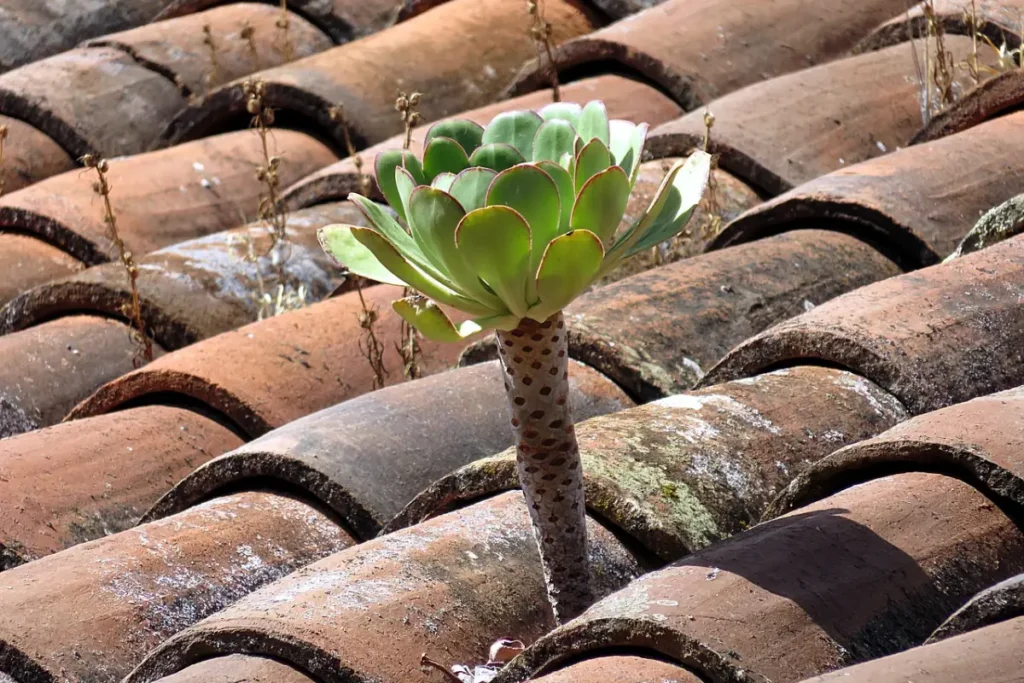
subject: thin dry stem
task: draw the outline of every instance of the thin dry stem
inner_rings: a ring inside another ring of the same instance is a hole
[[[0,125],[0,195],[2,195],[4,191],[4,178],[2,174],[2,169],[4,149],[5,143],[9,133],[8,125]]]
[[[373,389],[382,388],[389,374],[384,361],[384,346],[376,335],[375,326],[379,318],[379,314],[376,307],[369,307],[363,295],[360,279],[356,278],[356,289],[362,309],[359,318],[359,324],[364,332],[364,338],[360,340],[359,345],[360,350],[369,363],[374,374]]]
[[[280,7],[280,15],[275,23],[282,41],[281,51],[285,61],[291,61],[294,57],[294,51],[289,31],[290,25],[290,14],[287,5],[287,0],[281,0]]]
[[[204,78],[207,93],[219,84],[220,80],[220,70],[216,43],[213,37],[211,25],[207,23],[203,25],[202,30],[204,35],[203,42],[208,48],[210,55],[210,71]]]
[[[255,71],[261,70],[258,48],[255,38],[255,28],[249,20],[245,20],[239,35],[242,40],[246,41],[249,51],[251,55]]]
[[[551,85],[553,102],[561,102],[561,97],[557,65],[553,56],[552,35],[552,24],[545,19],[544,15],[543,0],[527,0],[527,8],[532,21],[529,31],[531,36],[535,43],[538,51],[538,59],[543,61],[546,56],[546,64]]]
[[[348,155],[353,159],[353,163],[356,169],[361,194],[365,196],[369,195],[372,185],[372,178],[365,172],[362,158],[357,152],[353,142],[343,105],[339,103],[333,106],[329,110],[329,116],[331,121],[338,122],[341,127],[344,144]]]
[[[704,199],[708,220],[703,223],[701,239],[706,242],[717,235],[722,229],[724,222],[721,215],[722,211],[717,199],[717,183],[715,171],[718,163],[718,154],[712,156],[707,193]],[[703,120],[705,127],[705,135],[703,143],[703,151],[707,153],[710,149],[712,130],[716,118],[710,110],[706,109],[703,116]]]
[[[422,376],[422,372],[419,361],[420,351],[416,330],[403,319],[401,323],[400,344],[395,346],[403,360],[403,374],[408,379],[416,379]],[[400,92],[395,105],[396,110],[400,113],[405,129],[403,149],[408,150],[411,145],[413,128],[420,123],[421,117],[417,110],[422,94],[415,91],[407,96],[405,92]],[[403,296],[407,297],[413,294],[413,290],[407,287],[403,291]]]
[[[80,159],[83,165],[96,171],[98,179],[93,185],[93,190],[102,197],[104,208],[104,220],[107,226],[108,236],[117,248],[120,261],[126,273],[130,291],[130,301],[122,307],[122,313],[132,321],[131,337],[138,347],[133,361],[133,366],[137,368],[153,360],[153,347],[152,342],[146,331],[141,312],[141,301],[137,285],[139,272],[132,254],[119,234],[115,215],[110,198],[111,187],[107,177],[109,165],[106,159],[92,154],[87,154]]]

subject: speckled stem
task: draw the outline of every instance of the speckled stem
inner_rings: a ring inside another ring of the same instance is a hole
[[[593,601],[589,575],[582,467],[569,404],[568,361],[566,331],[563,316],[560,311],[541,324],[525,318],[513,331],[497,333],[501,362],[517,449],[517,466],[520,482],[529,507],[547,584],[548,594],[557,621],[562,624],[583,612]]]

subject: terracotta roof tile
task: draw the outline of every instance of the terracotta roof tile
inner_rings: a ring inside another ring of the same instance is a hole
[[[1005,116],[952,136],[902,150],[821,176],[757,207],[727,226],[711,246],[718,248],[755,239],[806,224],[848,232],[869,243],[900,263],[913,268],[933,263],[953,250],[983,212],[1017,194],[1024,171],[1024,114]]]
[[[1019,110],[1024,99],[1024,74],[1021,69],[1014,66],[993,76],[965,93],[955,102],[936,114],[912,139],[912,143],[925,142],[961,132],[998,116]]]
[[[403,130],[394,108],[397,89],[424,93],[418,110],[427,122],[495,101],[520,64],[536,52],[526,35],[528,20],[522,5],[506,0],[450,0],[435,9],[381,32],[275,69],[258,72],[268,91],[264,101],[282,116],[294,117],[344,150],[343,121],[330,119],[330,108],[342,104],[346,121],[358,147],[376,143]],[[172,121],[164,137],[171,142],[197,138],[219,128],[248,121],[241,82],[219,88],[200,103],[188,107]],[[566,0],[548,0],[547,14],[554,27],[554,42],[561,42],[589,31],[594,26],[584,12]],[[486,34],[487,40],[465,40],[463,36]]]
[[[0,666],[18,680],[59,680],[71,683],[117,682],[131,670],[155,644],[256,589],[310,562],[351,545],[352,539],[328,517],[303,503],[281,495],[253,492],[214,499],[175,517],[93,541],[0,573]]]
[[[22,121],[6,116],[0,115],[0,126],[7,127],[8,133],[4,142],[3,163],[0,167],[0,184],[2,184],[2,193],[9,193],[48,177],[75,168],[75,163],[67,153],[55,142],[43,133]]]
[[[1023,345],[1016,337],[1024,327],[1024,312],[1019,301],[1024,278],[1024,238],[1018,237],[948,263],[896,277],[855,290],[751,338],[731,352],[701,380],[704,385],[750,375],[767,368],[798,363],[827,363],[850,369],[880,385],[901,400],[914,415],[1024,383]]]
[[[605,71],[622,70],[654,82],[688,111],[747,84],[803,68],[839,56],[878,23],[905,10],[904,0],[863,0],[855,3],[844,0],[670,0],[560,47],[555,55],[565,76],[598,68]],[[534,62],[524,69],[511,89],[514,95],[545,86],[545,71]]]
[[[300,668],[326,683],[356,680],[402,683],[418,679],[420,653],[432,652],[454,661],[470,661],[486,651],[491,642],[511,632],[531,640],[552,626],[531,526],[522,496],[512,492],[333,555],[251,595],[163,643],[126,679],[126,683],[152,682],[215,654],[232,654],[243,641],[246,654],[267,656]],[[609,532],[592,520],[589,525],[596,592],[604,596],[637,574],[638,563]]]
[[[495,681],[499,683],[527,678],[530,673],[580,654],[594,655],[608,648],[643,648],[670,657],[712,680],[736,682],[753,678],[790,681],[920,644],[947,615],[980,588],[1019,572],[1024,562],[1024,533],[1002,512],[971,486],[943,475],[915,472],[874,480],[768,522],[697,553],[665,569],[645,575],[620,592],[596,604],[581,617],[544,637]]]
[[[897,401],[873,384],[847,372],[823,368],[801,367],[677,395],[576,425],[583,461],[588,507],[651,553],[668,562],[755,524],[770,501],[796,474],[844,443],[852,443],[879,433],[907,416]],[[439,480],[415,499],[384,530],[390,532],[495,492],[518,487],[512,450],[474,462]]]
[[[1021,14],[1024,4],[1021,0],[976,0],[974,4],[977,12],[977,31],[988,38],[997,47],[1005,42],[1010,49],[1018,47],[1023,27]],[[861,41],[854,49],[859,52],[874,50],[906,41],[909,35],[919,39],[926,34],[927,19],[922,9],[922,3],[918,3],[883,23]],[[935,13],[945,33],[965,35],[971,35],[970,16],[971,1],[965,3],[961,0],[932,0]]]
[[[314,681],[290,666],[271,659],[244,655],[229,655],[199,662],[177,673],[163,679],[163,683],[316,683]]]
[[[719,165],[764,194],[776,195],[830,172],[903,147],[922,126],[917,71],[924,59],[904,43],[878,52],[835,61],[751,85],[708,104],[716,119],[712,132],[712,151],[721,155]],[[653,129],[647,152],[654,157],[679,154],[702,143],[705,129],[702,109]],[[949,36],[945,43],[955,62],[962,62],[970,54],[972,42],[968,37]],[[962,73],[959,86],[967,90],[969,79]]]
[[[289,11],[287,31],[275,26],[282,15],[280,9],[271,5],[248,3],[236,3],[106,36],[85,43],[91,47],[115,47],[129,54],[142,65],[186,89],[186,93],[201,96],[209,89],[251,73],[276,66],[326,50],[334,45],[330,38],[304,19]],[[216,65],[215,70],[205,32],[207,26],[215,47]],[[253,36],[251,41],[240,35],[246,25],[252,28]],[[153,121],[161,129],[166,120]]]
[[[130,335],[130,328],[118,321],[99,317],[72,315],[11,335],[0,336],[0,358],[19,361],[0,363],[0,439],[6,437],[57,423],[79,402],[90,395],[97,387],[132,370],[138,346]],[[162,348],[155,346],[155,355],[162,355]]]
[[[932,643],[955,637],[986,626],[1024,617],[1024,573],[998,583],[980,592],[948,618],[929,638],[927,642]]]
[[[146,520],[173,514],[209,497],[215,491],[247,486],[247,482],[274,482],[277,487],[300,491],[333,511],[361,539],[371,538],[421,490],[457,467],[508,447],[512,441],[496,362],[443,373],[401,386],[385,388],[325,409],[281,427],[197,469],[167,493],[146,516]],[[574,416],[579,420],[623,409],[633,404],[621,391],[599,373],[577,364],[572,370],[570,394]],[[437,429],[439,423],[449,424],[449,428]]]
[[[0,441],[0,570],[53,553],[71,546],[135,526],[148,507],[172,484],[206,460],[240,445],[243,441],[230,430],[191,410],[157,405],[133,408],[68,424],[62,424]]]
[[[121,236],[138,255],[191,238],[237,226],[241,216],[254,214],[264,186],[256,177],[254,169],[263,161],[259,141],[251,131],[241,131],[208,138],[165,150],[111,160],[108,177]],[[32,235],[55,245],[88,264],[104,263],[113,251],[102,209],[92,188],[92,180],[76,169],[0,197],[0,222],[8,229]],[[282,183],[288,183],[337,158],[326,147],[302,133],[279,129],[273,136],[273,145],[284,157],[280,170]],[[30,278],[48,276],[52,270],[22,266],[19,272]],[[5,277],[8,291],[20,286],[22,291],[41,282],[33,279],[17,282]],[[50,255],[46,253],[33,257],[46,263]]]
[[[589,659],[536,679],[537,683],[591,683],[596,680],[605,683],[704,683],[691,672],[667,662],[638,656],[620,655]]]
[[[0,304],[5,303],[16,296],[33,283],[37,283],[73,274],[86,267],[84,263],[58,248],[30,236],[13,233],[0,233],[0,271],[6,275],[0,283]]]

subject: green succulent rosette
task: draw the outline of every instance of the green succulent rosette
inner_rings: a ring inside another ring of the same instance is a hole
[[[497,115],[486,128],[467,120],[447,120],[433,125],[425,135],[423,160],[405,150],[389,150],[376,157],[377,184],[398,218],[362,195],[349,195],[373,227],[330,225],[318,233],[323,248],[354,274],[380,282],[409,287],[422,294],[393,302],[396,312],[429,339],[454,342],[485,329],[513,330],[524,317],[542,322],[569,304],[597,279],[633,255],[673,237],[683,229],[703,195],[710,174],[711,156],[699,150],[671,168],[646,212],[625,230],[618,230],[639,170],[648,125],[609,119],[603,102],[593,101],[585,105],[557,102],[537,111],[513,111]],[[466,313],[471,319],[456,325],[437,303]]]

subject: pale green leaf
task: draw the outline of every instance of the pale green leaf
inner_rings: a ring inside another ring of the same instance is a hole
[[[554,181],[558,190],[561,208],[558,231],[560,235],[568,231],[575,198],[573,179],[569,172],[556,163],[549,161],[537,162],[537,166],[546,172]]]
[[[470,159],[471,166],[488,168],[498,172],[505,170],[526,161],[516,148],[508,144],[502,143],[495,143],[491,144],[485,144],[475,150]]]
[[[545,121],[556,120],[564,120],[573,125],[574,129],[578,127],[582,110],[581,105],[575,103],[565,102],[559,102],[547,105],[538,111],[540,115]]]
[[[378,282],[400,286],[404,284],[400,279],[395,276],[380,263],[371,251],[354,238],[351,231],[353,226],[336,224],[326,226],[317,231],[317,235],[322,248],[350,273]]]
[[[491,183],[497,174],[493,169],[480,167],[471,167],[457,175],[449,191],[467,212],[483,207],[486,199],[486,193]]]
[[[457,174],[470,166],[469,157],[460,144],[453,139],[445,137],[435,137],[426,146],[423,159],[423,172],[426,179],[431,180],[441,173],[448,173]]]
[[[634,124],[628,121],[612,120],[610,124],[610,133],[611,139],[609,150],[612,156],[612,162],[622,168],[626,173],[631,183],[635,182],[635,172],[639,166],[647,131],[647,124]]]
[[[576,138],[576,131],[568,121],[556,119],[544,123],[537,131],[533,145],[533,160],[558,162],[564,154],[573,152]]]
[[[574,230],[588,230],[597,235],[604,245],[610,248],[616,230],[625,212],[631,188],[625,172],[619,166],[613,166],[590,178],[579,192],[571,217],[570,228]]]
[[[577,196],[585,183],[593,176],[611,166],[611,157],[605,144],[597,139],[593,139],[584,146],[578,154],[576,160],[574,182]]]
[[[395,184],[395,168],[402,167],[407,169],[415,180],[415,184],[425,184],[421,163],[412,153],[404,150],[393,149],[384,151],[377,156],[375,162],[375,172],[378,186],[387,202],[398,214],[401,219],[406,220],[403,206]]]
[[[530,255],[530,229],[525,219],[513,209],[503,206],[489,206],[468,213],[459,225],[456,235],[456,243],[467,264],[497,295],[513,315],[522,317],[527,309],[526,297]]]
[[[449,193],[452,186],[457,176],[452,173],[440,173],[431,181],[431,187],[433,187]]]
[[[425,147],[434,137],[447,137],[456,141],[469,156],[482,143],[483,127],[474,122],[462,119],[451,119],[433,124],[427,131],[424,142]]]
[[[468,337],[483,330],[481,326],[473,321],[466,321],[456,326],[445,312],[434,302],[424,297],[414,296],[393,301],[392,306],[396,313],[428,339],[435,341],[451,343],[463,341]]]
[[[483,144],[500,143],[508,144],[515,148],[526,159],[531,159],[534,136],[544,120],[534,111],[521,110],[501,113],[492,119],[485,129],[482,140]]]
[[[582,110],[577,128],[580,137],[585,144],[593,139],[599,139],[607,147],[610,142],[609,120],[604,103],[598,99],[586,104]]]
[[[545,251],[537,273],[536,284],[540,302],[529,314],[533,319],[541,321],[565,307],[589,287],[599,273],[604,255],[604,249],[600,240],[594,233],[586,230],[573,230],[552,240]]]

